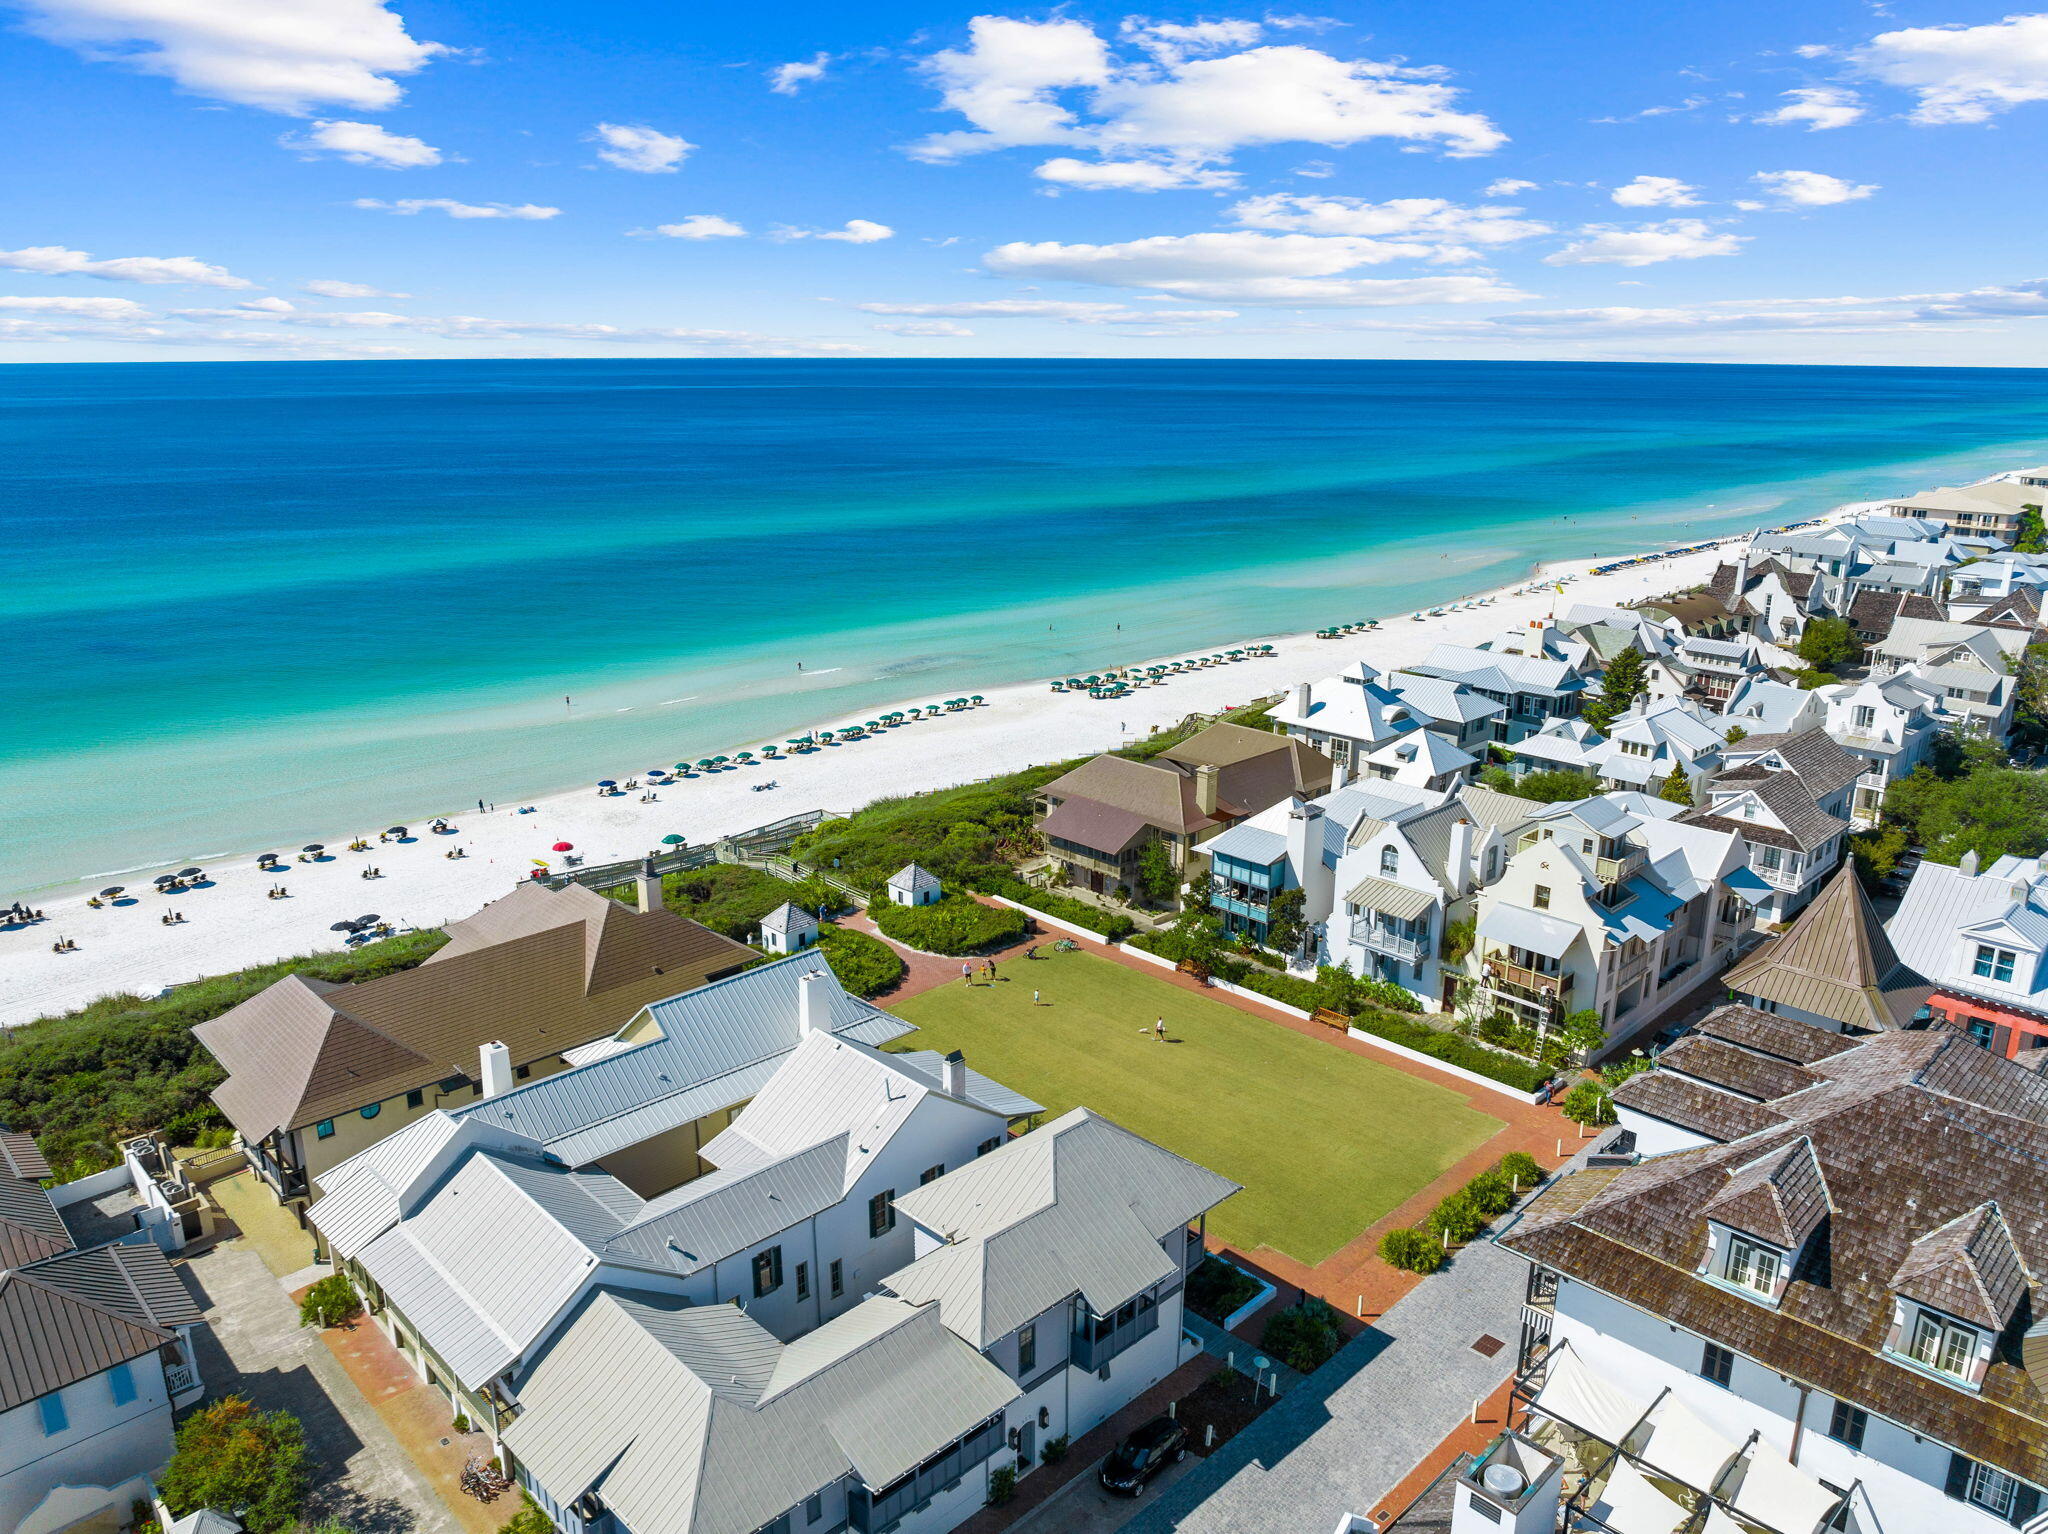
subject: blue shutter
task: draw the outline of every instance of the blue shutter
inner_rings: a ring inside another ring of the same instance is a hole
[[[1951,1460],[1946,1479],[1945,1491],[1949,1497],[1961,1500],[1967,1497],[1972,1461],[1964,1455],[1952,1452]]]
[[[53,1392],[39,1398],[39,1407],[43,1431],[46,1436],[53,1436],[63,1433],[69,1426],[68,1417],[61,1393]]]
[[[137,1391],[130,1365],[125,1362],[115,1366],[109,1373],[113,1404],[117,1406],[129,1404],[136,1399]]]

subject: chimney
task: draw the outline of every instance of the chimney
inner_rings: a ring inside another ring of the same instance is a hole
[[[635,879],[637,909],[643,914],[662,909],[662,895],[660,878],[655,871],[653,854],[643,858],[640,870]]]
[[[482,1085],[484,1098],[494,1098],[511,1090],[515,1081],[508,1047],[502,1042],[492,1041],[479,1046],[479,1079]]]
[[[1460,816],[1450,828],[1448,855],[1448,871],[1454,896],[1464,894],[1474,881],[1473,857],[1476,829],[1467,818]]]
[[[1964,853],[1958,862],[1958,872],[1965,877],[1976,877],[1979,870],[1979,860],[1977,852],[1973,849]]]
[[[1320,862],[1320,848],[1316,841],[1324,811],[1319,805],[1297,799],[1289,807],[1286,842],[1289,859],[1293,865],[1297,878],[1304,879],[1311,861]]]
[[[1308,715],[1310,707],[1310,684],[1304,681],[1294,686],[1292,696],[1292,712],[1296,717],[1305,719]]]
[[[956,1049],[944,1058],[942,1077],[944,1091],[951,1097],[964,1100],[967,1094],[967,1069],[962,1052]]]
[[[1348,764],[1343,762],[1337,762],[1332,765],[1331,782],[1332,791],[1345,787],[1350,780],[1350,770]]]
[[[1212,764],[1200,764],[1194,770],[1196,806],[1203,815],[1213,816],[1217,812],[1219,768]]]
[[[825,1017],[825,1004],[819,999],[817,987],[823,976],[820,972],[814,971],[801,977],[798,983],[798,1031],[800,1037],[824,1031]]]

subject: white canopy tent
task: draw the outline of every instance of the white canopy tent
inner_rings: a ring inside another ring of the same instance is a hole
[[[1739,1486],[1730,1500],[1736,1512],[1784,1534],[1812,1534],[1842,1499],[1795,1466],[1780,1451],[1760,1441],[1753,1445]]]
[[[1571,1348],[1567,1341],[1554,1347],[1547,1362],[1546,1383],[1529,1404],[1529,1411],[1552,1418],[1611,1445],[1620,1445],[1650,1409],[1650,1405],[1600,1378]]]
[[[1692,1517],[1691,1511],[1659,1490],[1627,1460],[1618,1460],[1593,1513],[1614,1534],[1673,1534]]]
[[[1715,1491],[1724,1472],[1742,1448],[1710,1427],[1676,1397],[1665,1396],[1652,1411],[1646,1424],[1648,1436],[1630,1452],[1665,1476],[1705,1493]]]

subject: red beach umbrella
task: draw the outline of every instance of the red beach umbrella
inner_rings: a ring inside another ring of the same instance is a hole
[[[573,850],[573,845],[565,841],[554,843],[551,850],[557,852],[568,852]]]

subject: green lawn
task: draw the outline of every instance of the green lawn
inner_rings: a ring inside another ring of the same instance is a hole
[[[1082,1105],[1245,1186],[1208,1218],[1210,1232],[1248,1252],[1264,1244],[1308,1264],[1318,1264],[1498,1131],[1503,1121],[1470,1108],[1457,1093],[1093,955],[1072,951],[1009,964],[995,987],[952,983],[889,1008],[919,1028],[894,1047],[963,1051],[972,1067],[1045,1104],[1049,1117]],[[1154,1042],[1151,1024],[1163,1013],[1171,1043]],[[1032,1006],[1033,987],[1043,992],[1044,1006]]]

